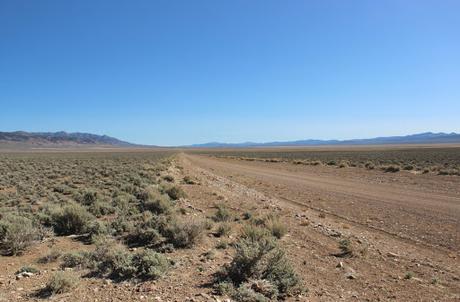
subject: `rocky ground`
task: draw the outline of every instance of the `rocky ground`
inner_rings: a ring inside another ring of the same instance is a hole
[[[188,197],[177,201],[187,216],[204,219],[215,214],[215,204],[224,203],[238,218],[245,212],[258,213],[276,213],[287,227],[288,233],[280,241],[294,267],[303,280],[304,287],[309,290],[304,293],[289,297],[287,301],[460,301],[460,265],[458,249],[458,230],[452,229],[451,243],[441,245],[428,231],[426,239],[401,236],[391,228],[386,229],[372,223],[363,223],[362,218],[366,215],[358,210],[348,210],[359,208],[361,199],[354,200],[354,206],[346,202],[340,204],[337,198],[344,196],[328,192],[324,187],[320,190],[291,181],[289,177],[277,177],[275,172],[304,173],[286,165],[249,163],[253,165],[263,165],[263,169],[273,169],[273,173],[254,174],[242,169],[231,160],[218,160],[195,156],[179,154],[168,172],[186,192]],[[36,261],[53,250],[58,250],[62,252],[95,248],[70,237],[57,237],[33,246],[22,255],[13,257],[0,257],[0,301],[42,301],[46,299],[54,301],[225,301],[229,298],[216,295],[212,287],[213,276],[226,263],[230,262],[234,252],[232,248],[220,249],[215,247],[222,241],[230,243],[238,236],[240,223],[234,221],[230,234],[219,238],[215,237],[212,230],[207,231],[202,240],[194,248],[177,250],[166,255],[175,262],[174,267],[160,280],[137,283],[125,281],[120,283],[88,276],[86,270],[73,270],[69,272],[80,277],[78,286],[70,292],[45,298],[38,295],[52,273],[60,269],[59,262],[41,264]],[[371,183],[392,182],[388,178],[370,171],[362,171],[361,177],[351,170],[343,169],[338,172],[349,179],[367,177]],[[15,274],[24,265],[32,265],[39,269],[38,273],[27,275]],[[314,172],[324,177],[339,170],[326,167],[306,167],[302,169],[320,169]],[[446,207],[452,207],[450,225],[456,227],[458,204],[455,200]],[[342,257],[339,243],[347,239],[351,257]],[[453,198],[458,197],[458,192],[453,191],[454,184],[446,189],[452,192]],[[187,184],[181,181],[186,176],[193,180],[194,184]],[[432,180],[428,178],[426,188]],[[340,205],[344,211],[338,212]],[[372,205],[366,204],[364,210]]]

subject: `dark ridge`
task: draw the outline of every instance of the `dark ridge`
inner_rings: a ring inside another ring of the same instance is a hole
[[[104,146],[123,147],[136,146],[136,145],[105,135],[99,135],[87,133],[68,133],[63,131],[57,132],[32,132],[16,131],[14,132],[0,132],[0,143],[9,143],[36,146],[80,146],[78,145],[87,146]]]

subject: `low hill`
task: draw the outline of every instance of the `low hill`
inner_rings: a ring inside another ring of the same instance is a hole
[[[136,145],[105,135],[99,135],[87,133],[69,133],[61,131],[62,132],[32,132],[17,131],[13,132],[0,132],[0,147],[40,148],[79,147],[125,147],[136,146]]]
[[[326,140],[310,139],[293,141],[277,142],[256,143],[252,142],[236,143],[224,143],[214,142],[202,144],[195,144],[188,147],[205,148],[233,148],[256,147],[296,146],[315,146],[338,145],[374,145],[397,144],[429,144],[452,143],[460,143],[460,134],[454,133],[437,133],[427,132],[425,133],[415,134],[403,136],[378,137],[374,138],[364,139],[338,140]]]

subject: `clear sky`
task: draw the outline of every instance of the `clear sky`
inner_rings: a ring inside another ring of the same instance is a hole
[[[67,1],[0,0],[0,131],[75,131],[109,135],[136,143],[172,145],[220,141],[226,142],[290,140],[311,138],[340,139],[406,134],[428,131],[460,132],[460,0],[409,1],[280,0],[202,1],[143,1],[89,0]]]

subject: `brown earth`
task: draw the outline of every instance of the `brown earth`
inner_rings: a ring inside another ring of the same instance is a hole
[[[235,194],[262,196],[252,206],[259,209],[267,203],[279,208],[284,222],[289,224],[290,236],[285,242],[302,273],[311,292],[310,300],[352,300],[369,301],[384,300],[407,301],[447,301],[460,299],[460,263],[459,258],[460,236],[460,180],[456,177],[445,177],[407,173],[392,174],[355,168],[335,168],[319,166],[301,166],[283,163],[250,162],[233,159],[218,159],[194,155],[182,155],[183,160],[193,169],[197,169],[212,180],[208,185],[220,187],[225,191]],[[337,250],[337,242],[344,237],[351,238],[358,250],[362,250],[362,256],[344,260],[345,269],[335,267],[342,260],[332,256]],[[345,278],[343,272],[348,267],[354,269],[358,277],[352,280]],[[240,197],[247,203],[255,202],[249,198]],[[413,274],[413,278],[405,279],[408,273]]]
[[[326,167],[309,167],[280,163],[250,162],[234,160],[214,159],[187,155],[193,163],[213,171],[226,172],[225,176],[229,176],[252,187],[262,188],[265,192],[289,202],[328,212],[340,218],[416,242],[443,247],[455,251],[460,250],[460,179],[456,177],[448,177],[417,175],[408,172],[402,175],[394,175],[377,171],[371,172],[356,168],[342,169]]]
[[[460,178],[447,176],[417,175],[409,173],[390,174],[356,168],[339,168],[312,166],[298,166],[286,163],[268,163],[221,159],[180,153],[167,173],[173,176],[187,193],[188,198],[179,201],[178,207],[186,209],[186,215],[200,219],[213,216],[216,203],[225,203],[237,217],[247,211],[257,214],[276,213],[288,227],[288,234],[280,242],[309,291],[301,296],[288,297],[287,301],[460,301],[459,223],[460,219]],[[226,301],[226,297],[215,296],[211,284],[213,275],[232,259],[233,249],[215,249],[216,244],[221,241],[231,242],[238,236],[240,223],[234,222],[231,234],[223,238],[215,238],[210,230],[194,249],[182,249],[166,255],[177,263],[166,276],[158,280],[139,283],[124,282],[118,283],[86,276],[87,271],[74,270],[70,272],[81,276],[79,286],[71,292],[47,298],[53,301]],[[0,301],[46,301],[36,295],[54,271],[59,269],[59,263],[38,264],[36,259],[47,254],[52,249],[64,252],[95,248],[68,237],[59,237],[35,245],[19,257],[0,257]],[[351,240],[354,257],[348,258],[337,257],[339,242],[345,238]],[[32,265],[40,269],[40,274],[16,280],[15,273],[23,265]],[[192,178],[197,184],[185,184],[179,181],[185,176]],[[204,255],[211,250],[216,253],[211,259]]]

